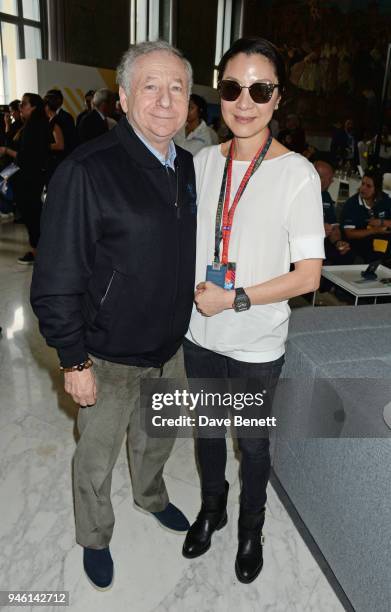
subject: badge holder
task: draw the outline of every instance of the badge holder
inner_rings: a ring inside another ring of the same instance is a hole
[[[234,288],[235,283],[236,265],[234,262],[228,262],[227,264],[223,264],[219,262],[213,262],[212,264],[207,266],[206,275],[206,281],[209,281],[220,287],[224,289],[230,290]]]

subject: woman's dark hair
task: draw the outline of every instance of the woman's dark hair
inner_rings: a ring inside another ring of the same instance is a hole
[[[241,53],[248,55],[258,54],[267,58],[273,66],[276,74],[279,85],[279,94],[282,95],[285,89],[286,83],[286,72],[284,59],[282,55],[273,43],[263,38],[254,37],[252,38],[242,38],[235,41],[231,47],[223,56],[220,61],[218,68],[218,82],[221,82],[228,62],[232,58]]]
[[[26,93],[22,96],[28,98],[30,105],[34,108],[28,121],[33,121],[45,119],[46,122],[47,119],[44,107],[44,102],[40,95],[33,93]]]
[[[363,177],[369,178],[373,181],[375,192],[375,200],[381,199],[382,198],[383,186],[383,177],[382,173],[377,170],[368,169],[364,173]]]
[[[20,100],[16,99],[12,101],[8,104],[8,106],[10,110],[15,112],[16,111],[20,111]]]
[[[206,100],[202,97],[196,94],[191,94],[190,96],[190,100],[196,105],[198,109],[199,119],[202,120],[207,121],[207,104]]]

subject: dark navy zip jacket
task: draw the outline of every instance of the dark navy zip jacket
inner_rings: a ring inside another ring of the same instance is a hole
[[[31,287],[31,304],[39,320],[40,329],[49,346],[56,347],[62,366],[68,367],[82,362],[91,354],[106,360],[130,365],[159,367],[176,353],[188,328],[194,293],[196,228],[196,202],[195,179],[192,155],[177,146],[176,172],[165,168],[137,137],[125,118],[110,132],[78,148],[61,164],[52,178],[42,217],[41,234]]]

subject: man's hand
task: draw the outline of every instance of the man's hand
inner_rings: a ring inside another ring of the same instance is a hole
[[[97,398],[97,393],[95,377],[91,368],[80,371],[68,372],[64,373],[64,387],[66,392],[71,395],[72,399],[78,404],[83,407],[95,405]]]
[[[336,246],[338,250],[341,255],[345,255],[350,249],[351,248],[349,243],[345,241],[341,240],[339,240],[338,242],[337,240]]]
[[[226,290],[209,281],[208,281],[197,284],[195,296],[195,301],[198,311],[205,316],[213,316],[223,311],[223,310],[231,308],[235,297],[235,292]]]

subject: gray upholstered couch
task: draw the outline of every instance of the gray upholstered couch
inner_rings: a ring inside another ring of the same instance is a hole
[[[278,427],[272,439],[273,469],[357,612],[391,612],[391,431],[383,421],[383,406],[391,400],[391,304],[374,306],[314,308],[303,308],[292,313],[284,373],[288,387],[282,385],[282,394],[277,394],[275,413],[278,419]]]

